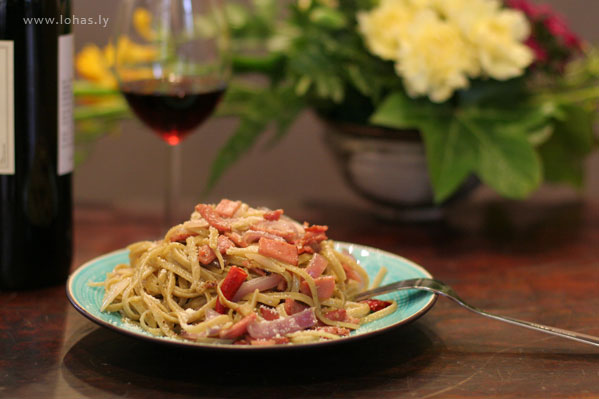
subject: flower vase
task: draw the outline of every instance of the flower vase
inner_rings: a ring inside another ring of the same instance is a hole
[[[324,120],[325,131],[324,139],[329,150],[333,153],[339,168],[347,183],[356,193],[369,202],[375,215],[386,220],[413,222],[422,222],[442,219],[444,205],[463,198],[478,185],[477,179],[471,178],[452,196],[440,204],[434,201],[434,194],[428,173],[425,147],[418,130],[397,130],[368,125],[364,125]]]

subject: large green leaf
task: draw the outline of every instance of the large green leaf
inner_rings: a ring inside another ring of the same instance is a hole
[[[449,197],[471,173],[477,162],[476,142],[473,136],[463,131],[458,123],[450,118],[432,119],[422,126],[421,130],[426,148],[428,169],[435,196],[436,202],[441,202]]]
[[[225,172],[229,168],[254,145],[258,138],[268,127],[274,121],[277,131],[271,143],[275,142],[283,136],[289,125],[295,118],[303,106],[302,100],[296,97],[292,88],[288,87],[281,87],[259,90],[232,86],[222,105],[226,112],[234,113],[240,117],[239,126],[227,142],[220,150],[212,164],[211,170],[206,189],[208,192]]]
[[[584,179],[584,166],[585,156],[591,152],[594,145],[593,126],[594,112],[580,107],[570,106],[564,108],[565,118],[555,123],[553,133],[549,140],[540,147],[540,154],[543,160],[545,175],[548,182],[569,183],[576,187],[581,187]]]
[[[458,119],[462,129],[472,135],[477,140],[478,160],[476,167],[476,171],[481,180],[502,195],[507,197],[520,199],[526,197],[539,186],[542,179],[542,167],[540,159],[535,150],[533,145],[527,138],[525,134],[518,134],[502,129],[501,123],[493,123],[477,118],[472,118],[467,115],[459,115]]]

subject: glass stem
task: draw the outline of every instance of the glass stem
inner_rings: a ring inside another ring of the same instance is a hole
[[[179,144],[169,145],[168,154],[168,170],[166,176],[166,193],[164,215],[164,226],[167,231],[174,225],[178,223],[178,197],[180,194],[181,168],[181,149]]]

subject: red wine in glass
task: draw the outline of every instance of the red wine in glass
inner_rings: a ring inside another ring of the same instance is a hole
[[[202,77],[185,77],[173,81],[166,79],[145,79],[121,83],[121,90],[134,113],[166,142],[170,145],[177,145],[182,139],[211,115],[226,89],[226,84],[219,80]]]

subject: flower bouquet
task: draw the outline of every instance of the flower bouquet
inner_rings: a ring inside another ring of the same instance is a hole
[[[240,125],[215,159],[208,186],[213,185],[224,172],[255,143],[258,137],[273,123],[276,127],[272,142],[281,139],[296,116],[308,107],[327,120],[398,129],[417,129],[424,144],[429,175],[436,202],[441,202],[454,193],[467,178],[473,175],[504,197],[524,198],[545,182],[569,183],[579,187],[583,181],[583,160],[598,144],[593,132],[599,98],[599,52],[576,37],[556,14],[544,6],[534,6],[524,0],[382,0],[300,0],[290,5],[284,18],[277,18],[279,3],[273,0],[254,0],[250,7],[229,4],[228,16],[237,50],[234,63],[236,77],[220,109],[222,115],[239,117]],[[267,84],[247,83],[243,75],[264,77]]]

